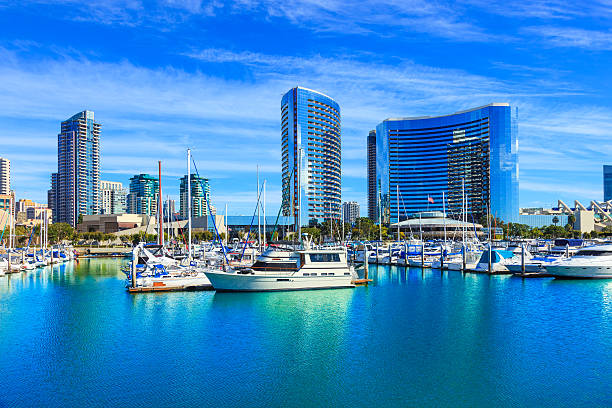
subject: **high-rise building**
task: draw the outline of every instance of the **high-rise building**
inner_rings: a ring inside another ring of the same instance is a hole
[[[99,194],[100,174],[100,139],[101,125],[94,120],[94,112],[86,110],[75,115],[61,123],[61,131],[58,135],[58,172],[52,176],[52,189],[47,196],[54,201],[49,203],[53,210],[53,219],[57,222],[65,222],[75,226],[80,215],[98,214],[100,210]]]
[[[604,201],[612,200],[612,165],[603,165],[603,195]]]
[[[210,193],[209,180],[205,178],[200,177],[195,174],[191,174],[190,180],[191,184],[191,211],[192,217],[197,217],[209,215],[209,210],[208,205],[210,198]],[[180,214],[181,218],[186,219],[188,216],[188,196],[187,183],[188,185],[187,175],[186,175],[180,179]]]
[[[60,213],[57,204],[57,199],[56,195],[58,188],[58,173],[51,173],[51,188],[48,192],[47,196],[48,200],[47,199],[48,206],[51,210],[53,215],[56,216]],[[56,218],[55,222],[58,222]]]
[[[175,200],[171,199],[169,200],[164,200],[163,202],[163,206],[164,216],[166,220],[173,220],[177,217],[175,216],[176,212],[176,209]]]
[[[141,174],[135,175],[130,179],[129,193],[127,196],[127,210],[129,214],[135,214],[156,215],[158,206],[159,194],[159,180],[156,178],[148,174]]]
[[[360,207],[358,203],[354,201],[349,202],[343,202],[343,221],[346,223],[355,224],[356,220],[360,215]]]
[[[121,182],[100,181],[101,207],[101,214],[124,214],[126,211],[126,196],[127,194]]]
[[[45,209],[48,208],[48,205],[37,203],[30,199],[19,199],[15,204],[16,211],[19,212],[26,212],[31,208],[41,209]]]
[[[378,221],[377,206],[376,172],[376,130],[371,130],[367,138],[367,170],[368,214],[368,218],[374,221]]]
[[[400,218],[422,211],[442,211],[444,206],[450,216],[459,216],[462,210],[463,190],[467,203],[468,220],[475,219],[487,214],[488,206],[492,215],[508,222],[516,222],[518,218],[518,164],[517,117],[512,117],[510,105],[504,103],[495,103],[445,116],[387,119],[378,125],[376,131],[376,181],[384,222],[396,222],[399,207]],[[443,206],[443,194],[446,201]]]
[[[0,157],[0,194],[10,194],[11,189],[10,185],[11,177],[10,160]]]
[[[340,107],[333,99],[319,92],[301,87],[290,89],[281,99],[281,138],[282,160],[283,215],[294,217],[295,226],[300,220],[302,224],[340,219],[341,193],[341,124]],[[301,191],[298,195],[298,185]]]

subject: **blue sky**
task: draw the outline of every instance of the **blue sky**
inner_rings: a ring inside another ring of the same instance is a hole
[[[520,206],[551,206],[560,198],[567,201],[602,199],[602,164],[612,162],[612,0],[582,2],[469,0],[456,2],[409,0],[358,1],[312,0],[202,2],[197,0],[148,2],[120,0],[94,2],[37,0],[25,2],[0,0],[0,156],[12,159],[13,185],[19,198],[32,198],[45,203],[50,173],[56,169],[56,142],[60,122],[81,110],[92,109],[102,126],[102,179],[126,182],[134,173],[156,173],[158,159],[163,163],[165,193],[177,196],[180,176],[186,173],[185,150],[190,145],[202,176],[211,178],[213,204],[222,209],[227,202],[230,214],[250,214],[254,208],[257,164],[262,178],[268,179],[267,202],[271,214],[280,204],[280,97],[296,84],[318,90],[336,99],[342,110],[343,199],[360,201],[365,215],[366,184],[365,139],[369,130],[388,117],[446,114],[494,102],[508,102],[519,109]]]

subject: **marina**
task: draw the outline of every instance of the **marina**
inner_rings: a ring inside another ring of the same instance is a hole
[[[19,378],[9,387],[0,387],[0,405],[8,407],[121,406],[133,405],[230,407],[235,406],[426,406],[512,407],[517,406],[602,407],[611,405],[612,385],[607,379],[612,369],[612,280],[561,281],[553,279],[528,279],[384,265],[369,265],[370,285],[338,290],[240,293],[196,292],[146,293],[134,297],[123,289],[122,261],[116,258],[98,258],[69,262],[0,277],[0,353],[0,371],[8,378]],[[347,391],[365,385],[369,392],[357,393]]]

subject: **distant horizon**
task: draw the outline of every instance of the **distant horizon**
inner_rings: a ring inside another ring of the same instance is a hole
[[[386,118],[446,115],[493,103],[507,103],[518,109],[519,167],[519,208],[555,207],[558,199],[568,202],[603,200],[603,165],[611,163],[612,103],[609,98],[612,39],[609,29],[612,11],[604,0],[580,4],[538,1],[523,4],[471,1],[433,3],[418,0],[401,3],[381,1],[348,4],[333,0],[324,5],[302,0],[284,4],[273,1],[216,3],[190,2],[171,4],[114,0],[100,4],[34,0],[25,4],[10,3],[0,6],[4,34],[0,39],[0,124],[1,156],[11,160],[11,187],[19,197],[46,204],[51,173],[57,170],[57,138],[60,122],[83,110],[92,110],[101,126],[101,180],[122,182],[127,189],[130,176],[142,173],[157,174],[157,161],[162,160],[162,189],[178,202],[179,178],[186,173],[185,149],[190,146],[201,175],[210,179],[212,204],[219,210],[228,204],[230,214],[250,214],[256,202],[256,167],[259,163],[260,179],[268,179],[268,209],[277,212],[281,201],[280,103],[283,93],[297,85],[329,95],[340,104],[342,123],[342,200],[359,202],[361,216],[367,215],[366,140],[369,131]]]

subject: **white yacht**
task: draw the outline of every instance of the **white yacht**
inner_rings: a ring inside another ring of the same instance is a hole
[[[273,291],[342,288],[354,287],[353,281],[357,276],[353,268],[348,265],[345,249],[323,249],[289,250],[272,246],[265,250],[255,263],[249,268],[234,269],[227,272],[216,270],[210,270],[204,271],[216,291]]]
[[[589,278],[612,279],[612,244],[605,244],[603,245],[585,247],[577,251],[574,256],[567,258],[562,258],[555,261],[546,266],[546,269],[549,274],[557,278],[574,279],[582,278],[584,279]]]

